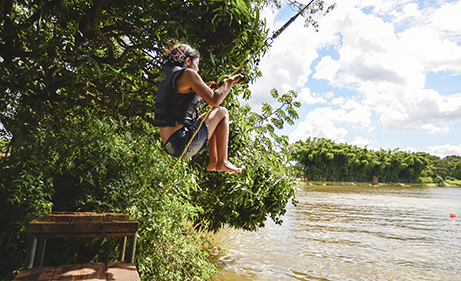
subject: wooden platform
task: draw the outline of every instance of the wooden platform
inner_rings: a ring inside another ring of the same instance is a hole
[[[58,213],[43,214],[29,223],[27,227],[27,231],[30,235],[26,256],[25,269],[33,269],[36,252],[38,250],[38,259],[35,266],[42,267],[47,239],[91,238],[103,238],[118,237],[122,238],[120,249],[120,253],[119,260],[131,263],[134,261],[136,238],[139,223],[135,220],[131,218],[127,214],[107,213],[101,213],[103,214],[84,212],[56,212]],[[128,237],[130,238],[127,255],[125,255],[126,242]]]
[[[27,229],[30,237],[26,255],[25,270],[21,271],[13,281],[63,280],[87,280],[100,281],[104,280],[121,281],[140,281],[140,277],[134,264],[133,264],[135,252],[137,231],[139,223],[125,214],[109,213],[102,213],[102,214],[83,212],[58,212],[60,213],[43,214],[29,223]],[[75,264],[55,266],[43,266],[46,243],[47,239],[68,239],[71,238],[121,238],[119,262],[113,262],[90,264]],[[126,257],[125,254],[126,243],[129,236],[130,243]],[[38,257],[34,268],[34,262],[37,251]]]
[[[111,213],[104,213],[74,212],[58,212],[49,214],[43,214],[29,223],[27,230],[28,233],[38,238],[90,238],[113,237],[121,237],[134,235],[137,232],[139,223],[125,214]]]
[[[17,275],[13,281],[27,281],[50,280],[79,280],[104,281],[108,280],[115,281],[140,281],[140,278],[134,263],[116,262],[109,262],[107,263],[85,264],[76,264],[56,266],[37,267],[27,270],[23,270]]]

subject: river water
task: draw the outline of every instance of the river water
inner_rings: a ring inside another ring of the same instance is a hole
[[[314,186],[300,185],[296,194],[299,204],[295,207],[290,203],[282,226],[276,225],[269,220],[264,228],[256,232],[249,232],[231,229],[224,229],[213,238],[215,243],[228,251],[219,259],[222,269],[219,280],[379,280],[419,281],[424,280],[461,280],[461,188],[369,187],[352,187]],[[458,221],[450,216],[451,211],[459,215]]]

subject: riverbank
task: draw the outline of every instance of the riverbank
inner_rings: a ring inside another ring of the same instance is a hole
[[[374,184],[370,182],[347,182],[325,181],[306,181],[302,179],[298,178],[297,181],[302,184],[314,186],[330,186],[328,185],[335,186],[374,186],[381,187],[379,186],[388,187],[437,187],[436,183],[378,183]],[[453,181],[446,181],[445,184],[446,187],[461,187],[461,180],[455,180]]]

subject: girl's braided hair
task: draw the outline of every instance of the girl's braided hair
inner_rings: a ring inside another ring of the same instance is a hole
[[[163,59],[165,67],[166,66],[178,66],[185,67],[186,65],[186,58],[189,57],[193,60],[201,58],[200,57],[200,55],[198,51],[190,46],[186,44],[177,44],[179,45],[175,45],[173,48],[165,50],[165,54]]]

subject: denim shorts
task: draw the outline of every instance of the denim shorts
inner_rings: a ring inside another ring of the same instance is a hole
[[[189,141],[192,137],[195,132],[200,125],[202,119],[198,119],[195,123],[187,127],[185,126],[175,131],[169,138],[165,144],[162,144],[162,146],[168,154],[174,157],[180,157],[184,149]],[[208,150],[208,126],[204,121],[198,132],[188,147],[182,158],[185,159],[193,156],[201,152]]]

